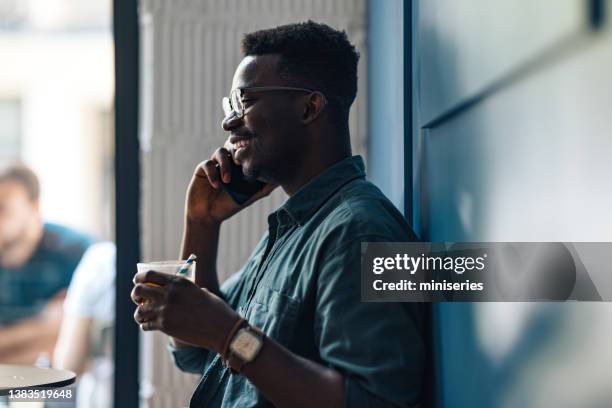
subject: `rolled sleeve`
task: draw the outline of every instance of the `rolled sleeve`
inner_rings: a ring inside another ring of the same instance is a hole
[[[203,348],[187,346],[176,347],[169,343],[167,347],[170,353],[175,365],[182,371],[195,374],[202,374],[204,370],[204,367],[209,351]]]
[[[381,241],[380,237],[360,237],[322,256],[317,281],[318,296],[315,323],[315,334],[322,359],[345,376],[345,405],[352,408],[371,407],[381,408],[392,407],[412,407],[417,405],[421,397],[424,367],[424,349],[422,325],[423,316],[421,304],[411,303],[360,302],[360,269],[361,241]]]
[[[210,351],[202,347],[182,346],[178,347],[168,343],[167,348],[176,366],[181,370],[185,372],[197,374],[202,374],[204,370],[207,360],[210,355]],[[227,303],[234,308],[236,307],[238,288],[241,282],[242,272],[241,270],[226,280],[222,285],[220,289],[222,296]]]

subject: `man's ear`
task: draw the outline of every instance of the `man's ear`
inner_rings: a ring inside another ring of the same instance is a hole
[[[303,106],[302,119],[302,123],[306,125],[310,124],[318,118],[324,110],[327,104],[327,100],[323,94],[319,92],[311,92],[307,97]]]

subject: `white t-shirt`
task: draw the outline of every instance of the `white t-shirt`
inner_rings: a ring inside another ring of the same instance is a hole
[[[64,313],[71,316],[90,317],[99,323],[114,322],[115,296],[115,267],[116,252],[114,242],[101,242],[93,245],[86,251],[73,275],[64,304]]]
[[[108,242],[103,242],[91,246],[85,253],[75,271],[64,302],[64,313],[68,316],[87,318],[91,318],[93,322],[91,337],[91,363],[88,370],[79,377],[76,408],[110,408],[112,404],[112,375],[113,371],[112,356],[112,340],[114,328],[115,312],[115,298],[116,252],[114,243]]]

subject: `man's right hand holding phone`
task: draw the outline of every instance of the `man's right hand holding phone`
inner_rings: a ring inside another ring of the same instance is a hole
[[[199,164],[195,170],[187,191],[185,213],[187,221],[212,225],[219,224],[241,210],[256,201],[270,194],[277,186],[267,184],[244,203],[240,205],[235,202],[222,186],[222,183],[231,183],[232,167],[237,165],[234,161],[230,150],[227,145],[217,149],[209,159]]]

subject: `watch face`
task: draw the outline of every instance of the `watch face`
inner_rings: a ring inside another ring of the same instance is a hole
[[[230,346],[230,350],[238,357],[245,362],[249,362],[253,360],[257,354],[262,344],[262,340],[257,336],[246,329],[241,329],[238,333],[232,342]]]

